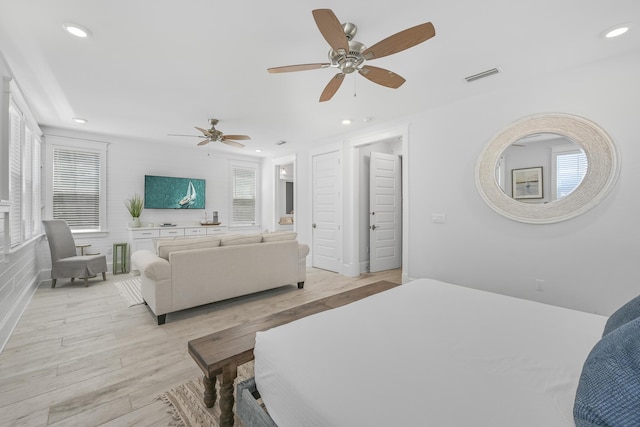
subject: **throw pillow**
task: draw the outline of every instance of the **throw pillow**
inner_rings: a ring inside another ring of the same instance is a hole
[[[623,427],[640,426],[640,317],[621,326],[607,334],[595,345],[585,361],[577,389],[573,412],[575,422],[577,427]]]
[[[287,231],[281,231],[283,232],[278,232],[266,233],[262,234],[262,242],[273,242],[291,240],[295,240],[297,236],[297,232]]]
[[[220,237],[204,237],[202,238],[190,238],[158,240],[158,244],[157,248],[158,256],[165,259],[169,260],[169,254],[176,251],[182,251],[194,249],[205,249],[220,246]]]
[[[247,234],[245,235],[227,235],[222,237],[220,245],[225,246],[240,245],[244,244],[261,243],[262,241],[262,234]]]
[[[603,336],[634,319],[640,317],[640,296],[638,296],[628,302],[611,315],[607,321],[603,332]]]

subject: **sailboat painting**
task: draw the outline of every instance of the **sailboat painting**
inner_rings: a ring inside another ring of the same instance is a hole
[[[192,181],[189,181],[189,183],[186,195],[178,202],[179,205],[184,207],[185,206],[189,207],[190,206],[194,204],[196,199],[197,199],[197,194],[193,185]]]
[[[145,195],[144,200],[146,209],[205,209],[205,197],[206,181],[203,179],[145,175]]]

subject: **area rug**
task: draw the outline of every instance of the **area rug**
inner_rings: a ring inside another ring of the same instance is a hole
[[[168,410],[172,415],[175,421],[175,425],[181,427],[197,427],[201,426],[210,427],[219,427],[220,408],[219,407],[219,398],[212,408],[207,408],[203,402],[204,388],[202,377],[187,382],[169,390],[158,397],[169,406]],[[238,367],[238,376],[234,384],[234,395],[237,384],[253,376],[253,361]],[[236,414],[234,426],[244,426]],[[219,397],[219,384],[217,384],[217,391]]]
[[[140,290],[141,286],[141,282],[139,278],[135,278],[133,279],[127,280],[114,283],[119,292],[119,293],[126,302],[129,307],[140,304],[144,303]]]

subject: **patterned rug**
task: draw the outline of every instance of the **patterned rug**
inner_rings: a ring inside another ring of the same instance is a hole
[[[204,388],[201,376],[200,377],[171,389],[158,397],[169,406],[168,412],[171,412],[175,420],[175,425],[182,427],[197,427],[201,426],[210,427],[219,427],[219,421],[220,411],[218,399],[212,408],[207,408],[203,403]],[[238,367],[238,376],[234,384],[234,395],[237,383],[245,380],[253,376],[253,361]],[[242,423],[236,415],[234,425],[242,427]],[[217,384],[218,394],[219,397],[219,384]]]
[[[136,305],[143,304],[144,302],[140,291],[141,283],[140,278],[131,279],[114,283],[120,294],[124,300],[125,300],[129,307]]]

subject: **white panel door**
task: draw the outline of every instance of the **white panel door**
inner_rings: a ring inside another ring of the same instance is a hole
[[[314,156],[312,166],[312,194],[313,214],[312,225],[313,229],[312,258],[312,266],[319,268],[340,273],[341,269],[342,248],[341,243],[341,180],[339,151],[319,155]]]
[[[401,267],[402,260],[401,247],[402,226],[401,203],[402,198],[401,183],[401,165],[399,156],[388,154],[372,152],[370,166],[370,272],[377,272]]]

